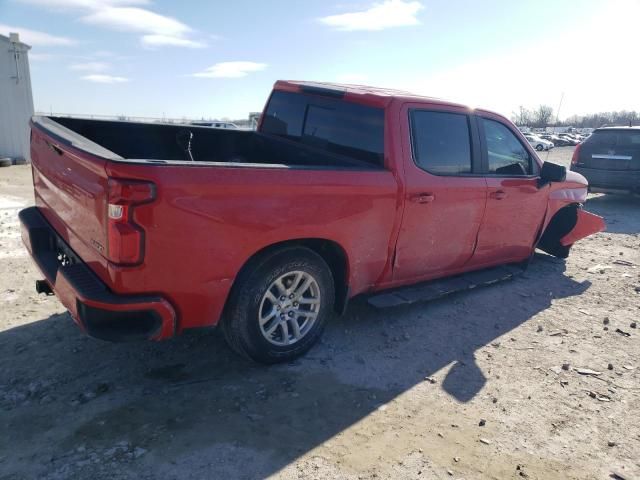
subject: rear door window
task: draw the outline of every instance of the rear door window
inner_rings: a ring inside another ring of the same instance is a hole
[[[411,131],[414,161],[421,168],[431,173],[439,175],[462,175],[472,173],[472,155],[469,119],[467,115],[454,113],[419,110],[412,110],[411,115]]]
[[[276,91],[271,96],[261,128],[262,133],[275,135],[336,154],[346,156],[381,168],[384,163],[384,109],[352,103],[339,99],[290,92]]]
[[[479,118],[483,127],[485,143],[487,152],[488,170],[488,175],[507,176],[523,176],[534,175],[536,173],[534,162],[528,151],[511,130],[500,122],[484,118]]]

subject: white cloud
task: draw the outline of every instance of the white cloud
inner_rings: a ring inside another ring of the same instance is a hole
[[[233,61],[231,62],[224,62],[218,63],[204,70],[204,71],[192,74],[193,77],[208,78],[238,78],[247,76],[250,73],[264,70],[267,66],[267,64],[247,61]]]
[[[32,4],[53,10],[77,10],[83,13],[79,20],[85,23],[113,30],[138,33],[142,35],[140,39],[142,44],[147,47],[172,46],[192,48],[201,48],[207,45],[203,42],[192,38],[195,34],[192,28],[175,18],[157,13],[148,9],[139,7],[151,4],[150,0],[17,0],[23,3]]]
[[[88,61],[89,62],[76,63],[69,66],[70,70],[80,71],[99,72],[107,70],[110,68],[110,65],[104,62]]]
[[[103,74],[92,74],[81,77],[81,79],[97,83],[113,84],[120,83],[128,82],[130,80],[126,78],[118,76],[114,76]]]
[[[189,32],[191,30],[188,26],[177,20],[145,9],[133,7],[105,7],[81,18],[83,22],[90,24],[118,30],[179,36]]]
[[[43,32],[27,29],[22,27],[0,24],[0,34],[8,35],[11,32],[15,32],[19,33],[21,41],[32,46],[45,46],[49,47],[64,46],[71,46],[77,43],[74,39],[67,37],[53,35]]]
[[[205,43],[188,38],[192,31],[190,27],[176,19],[168,16],[161,15],[146,9],[133,7],[105,7],[97,10],[81,18],[82,22],[116,30],[137,32],[142,33],[141,42],[145,47],[152,47],[171,46],[193,48],[199,48],[206,47]]]
[[[420,23],[417,17],[418,12],[424,8],[420,2],[416,1],[394,0],[385,0],[384,2],[375,4],[367,10],[328,16],[319,18],[319,21],[338,30],[349,31],[363,30],[370,31],[376,31],[396,27],[409,26],[418,25]]]
[[[202,42],[174,36],[153,34],[154,35],[146,35],[142,36],[141,41],[143,45],[149,47],[173,46],[192,48],[202,48],[206,47],[206,44]]]

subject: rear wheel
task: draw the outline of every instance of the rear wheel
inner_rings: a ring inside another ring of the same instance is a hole
[[[238,352],[260,363],[273,363],[289,361],[301,355],[311,348],[320,337],[326,321],[333,309],[335,295],[333,278],[330,269],[321,257],[311,250],[303,247],[293,247],[269,253],[252,262],[239,276],[233,289],[222,323],[222,329],[229,345]]]

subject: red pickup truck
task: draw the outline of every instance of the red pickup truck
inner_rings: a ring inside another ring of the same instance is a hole
[[[46,278],[35,283],[39,292],[56,294],[80,327],[90,335],[109,340],[166,339],[190,328],[220,325],[231,347],[253,359],[267,363],[289,360],[309,349],[318,339],[328,316],[344,311],[349,297],[530,259],[536,247],[564,258],[574,241],[605,228],[601,218],[581,210],[588,191],[585,178],[560,166],[541,162],[524,137],[506,118],[491,112],[393,90],[308,82],[278,81],[271,94],[256,132],[197,126],[125,122],[56,117],[33,117],[31,147],[36,206],[20,211],[23,241]]]

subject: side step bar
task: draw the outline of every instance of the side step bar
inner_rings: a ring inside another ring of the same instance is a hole
[[[431,301],[454,293],[468,290],[478,287],[490,285],[499,282],[512,279],[525,271],[526,261],[524,266],[516,265],[506,265],[475,271],[452,277],[432,281],[384,292],[368,298],[368,303],[377,308],[388,308],[420,302]]]

